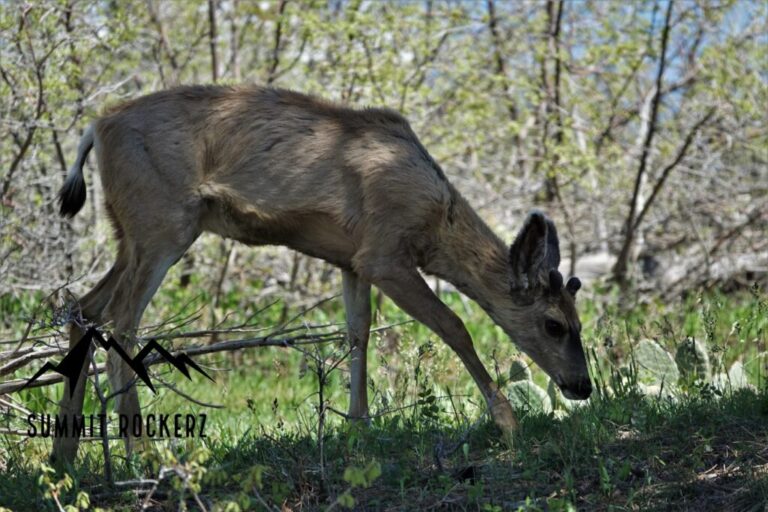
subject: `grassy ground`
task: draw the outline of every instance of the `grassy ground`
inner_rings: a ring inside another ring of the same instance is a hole
[[[597,401],[560,421],[543,414],[525,415],[512,449],[499,442],[494,427],[486,422],[473,425],[426,419],[415,414],[378,420],[368,429],[334,426],[324,436],[322,455],[314,435],[275,429],[250,432],[238,438],[221,438],[169,447],[167,451],[150,457],[156,474],[157,464],[175,468],[188,479],[185,485],[176,474],[153,495],[152,506],[173,511],[182,500],[190,509],[198,509],[194,493],[206,508],[217,510],[257,510],[282,506],[295,510],[335,509],[344,504],[363,510],[664,510],[763,510],[768,499],[768,395],[742,390],[721,400],[690,399],[680,403],[659,402],[632,396]],[[40,484],[39,458],[26,451],[12,452],[0,482],[0,495],[11,510],[55,510],[53,500],[42,497],[47,484]],[[136,510],[141,494],[105,492],[98,455],[90,450],[75,476],[75,485],[58,498],[65,503],[76,503],[78,491],[87,490],[92,503],[118,510]],[[128,479],[135,475],[123,465],[117,478]],[[45,481],[55,483],[60,477],[50,475]]]
[[[339,411],[346,410],[346,363],[343,343],[298,350],[274,348],[198,358],[215,377],[214,385],[195,374],[191,382],[170,371],[167,375],[181,391],[199,401],[223,406],[207,410],[166,389],[154,396],[145,387],[141,391],[146,413],[207,413],[206,438],[161,442],[126,462],[120,441],[112,442],[116,481],[165,475],[147,505],[156,509],[260,510],[265,509],[318,510],[352,508],[364,510],[763,510],[768,500],[768,394],[764,380],[768,323],[765,293],[756,290],[738,295],[695,295],[666,304],[647,302],[627,312],[618,310],[608,292],[600,301],[581,299],[584,334],[599,391],[585,407],[552,413],[521,409],[521,427],[510,448],[483,414],[480,396],[453,354],[422,326],[410,323],[379,331],[372,337],[370,398],[375,416],[370,426],[351,425],[328,409],[320,418],[318,389],[322,387],[324,403]],[[56,510],[59,503],[122,510],[137,510],[148,493],[105,488],[100,443],[86,443],[71,478],[49,472],[43,467],[51,442],[0,435],[0,505],[15,510]],[[653,338],[672,352],[689,335],[706,342],[716,372],[729,368],[734,361],[744,362],[751,388],[721,391],[700,383],[679,388],[676,398],[642,397],[632,385],[632,349],[641,338]],[[516,349],[479,310],[452,293],[443,298],[465,319],[487,366],[503,382]],[[191,302],[191,292],[165,287],[145,317],[145,325],[211,301],[204,292]],[[234,324],[266,305],[249,303],[246,289],[225,295],[221,310],[236,312],[227,322]],[[14,394],[31,410],[51,412],[61,385]],[[35,302],[32,298],[0,298],[4,318],[20,318],[5,338],[18,333]],[[339,300],[329,300],[300,318],[315,325],[342,321]],[[375,321],[380,326],[398,324],[408,319],[385,299]],[[287,314],[279,304],[258,313],[259,325],[272,326]],[[93,392],[87,394],[86,411],[97,411],[97,402]],[[534,381],[546,388],[547,377],[534,368]],[[330,372],[319,387],[318,367]]]

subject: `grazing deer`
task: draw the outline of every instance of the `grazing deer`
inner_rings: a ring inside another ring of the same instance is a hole
[[[60,193],[61,215],[72,217],[82,208],[86,195],[82,166],[91,148],[95,149],[108,213],[119,241],[116,262],[99,283],[79,301],[83,317],[96,324],[111,321],[115,337],[129,354],[142,314],[167,272],[204,230],[251,245],[283,245],[341,267],[351,355],[350,418],[368,417],[366,356],[371,320],[370,287],[375,285],[407,313],[439,335],[457,354],[477,384],[497,425],[507,434],[517,426],[512,409],[478,357],[464,324],[430,289],[418,269],[448,281],[480,305],[517,345],[548,373],[569,398],[586,399],[592,390],[580,336],[581,327],[573,301],[581,282],[573,277],[565,285],[559,271],[559,242],[554,224],[539,212],[530,213],[511,248],[506,247],[451,184],[402,116],[388,109],[351,109],[294,92],[270,88],[194,86],[159,92],[119,105],[90,125],[80,141],[77,158]],[[112,389],[123,389],[134,377],[132,369],[109,353],[108,374]],[[66,388],[61,403],[61,414],[81,413],[85,379],[81,377],[72,397]],[[138,394],[134,385],[116,399],[120,414],[139,414]],[[77,451],[77,438],[56,440],[54,457],[72,461]],[[81,326],[71,325],[70,345],[83,335]]]

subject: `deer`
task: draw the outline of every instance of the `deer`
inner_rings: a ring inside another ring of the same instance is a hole
[[[118,241],[115,262],[96,286],[78,300],[80,318],[99,325],[110,322],[114,337],[128,354],[134,353],[141,316],[169,270],[204,231],[254,246],[279,245],[328,262],[341,270],[349,354],[350,394],[348,417],[357,421],[369,419],[367,354],[371,324],[371,286],[375,286],[409,316],[428,327],[454,351],[479,388],[494,422],[507,437],[517,428],[517,419],[504,393],[483,365],[463,322],[433,291],[423,275],[435,276],[446,281],[478,305],[551,378],[569,399],[587,399],[593,390],[580,334],[581,326],[574,299],[582,283],[573,276],[566,283],[558,269],[560,258],[558,233],[552,220],[536,209],[529,213],[510,247],[497,237],[448,179],[401,114],[387,108],[354,108],[290,90],[254,85],[231,86],[182,86],[132,99],[107,110],[86,128],[58,198],[62,217],[74,217],[84,205],[86,194],[83,166],[91,149],[95,150],[106,210]],[[110,389],[123,390],[115,399],[117,412],[131,416],[141,413],[134,372],[110,351],[106,358]],[[66,383],[58,414],[82,414],[85,378],[80,378],[72,391]],[[52,459],[72,462],[77,454],[78,437],[56,438]],[[70,347],[84,335],[83,321],[70,323]]]

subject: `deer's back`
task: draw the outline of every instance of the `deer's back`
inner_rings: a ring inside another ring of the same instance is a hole
[[[97,126],[97,149],[107,199],[133,189],[133,197],[160,194],[181,202],[202,201],[202,228],[257,244],[264,233],[285,232],[292,226],[299,228],[310,219],[333,225],[331,229],[350,237],[350,243],[360,245],[361,231],[385,222],[391,232],[418,231],[444,217],[453,193],[441,169],[434,163],[403,117],[392,111],[380,109],[353,110],[294,92],[255,87],[185,87],[149,95],[119,106],[100,119]],[[234,232],[251,230],[263,233],[251,240]]]

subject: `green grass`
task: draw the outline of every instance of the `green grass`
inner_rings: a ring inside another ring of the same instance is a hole
[[[422,417],[416,412],[375,420],[369,429],[337,424],[325,433],[323,458],[314,434],[286,429],[257,429],[235,438],[221,437],[201,443],[183,443],[153,458],[155,472],[159,461],[197,475],[201,502],[223,510],[229,502],[238,503],[242,510],[259,509],[263,502],[306,510],[322,509],[347,492],[361,509],[420,510],[442,503],[451,510],[568,510],[571,505],[584,510],[761,510],[768,499],[768,395],[744,390],[719,400],[690,398],[678,403],[654,401],[631,396],[596,401],[560,421],[546,415],[524,415],[512,450],[499,441],[491,423],[460,424]],[[14,510],[54,510],[51,501],[43,499],[35,459],[45,453],[26,449],[12,450],[0,483],[2,502]],[[77,485],[61,497],[62,502],[73,502],[78,491],[102,483],[99,457],[90,449],[76,477]],[[183,491],[176,476],[160,487],[157,497],[160,502],[177,503],[180,498],[195,508],[190,489]],[[117,509],[131,509],[137,498],[130,492],[99,498],[101,487],[90,491],[93,501]],[[370,482],[360,483],[349,477],[355,468],[381,473]],[[124,465],[117,476],[124,479],[134,476]]]
[[[493,424],[485,417],[481,397],[455,355],[425,328],[412,322],[374,333],[370,349],[371,410],[378,415],[368,428],[350,424],[327,410],[321,444],[318,439],[318,379],[313,369],[318,356],[328,369],[346,353],[343,343],[307,348],[307,353],[285,348],[263,348],[199,358],[217,379],[214,385],[194,373],[192,381],[158,367],[180,390],[200,401],[223,406],[207,410],[164,388],[155,397],[144,387],[141,391],[145,412],[208,413],[207,438],[154,443],[142,456],[126,462],[120,441],[111,442],[117,481],[157,475],[161,467],[178,470],[159,485],[152,502],[157,509],[198,508],[198,499],[208,510],[253,510],[285,506],[294,510],[338,509],[350,505],[363,510],[419,510],[429,508],[467,510],[644,510],[760,510],[768,500],[768,394],[765,386],[768,309],[765,294],[756,288],[751,293],[694,295],[668,303],[647,302],[627,312],[618,309],[608,290],[600,300],[579,299],[585,338],[598,391],[588,405],[566,415],[519,411],[522,424],[511,447],[502,442]],[[56,510],[55,494],[61,503],[75,504],[81,491],[88,493],[92,505],[119,510],[135,510],[138,494],[105,489],[100,443],[84,443],[71,482],[42,470],[51,442],[0,435],[0,505],[16,510]],[[652,338],[672,352],[689,335],[705,341],[717,371],[725,370],[736,360],[744,362],[752,388],[722,393],[698,384],[684,388],[676,400],[642,397],[622,379],[622,367],[630,366],[633,347],[641,338]],[[513,345],[478,308],[451,293],[443,298],[464,319],[489,370],[503,383],[511,359],[518,355]],[[186,290],[165,286],[144,318],[146,326],[211,301],[196,283]],[[39,298],[0,298],[3,318],[17,318],[3,338],[20,335]],[[347,410],[346,361],[341,362],[322,387],[326,403],[339,411]],[[233,314],[227,321],[234,325],[268,304],[251,304],[247,289],[226,294],[220,308]],[[50,386],[13,395],[30,410],[52,411],[62,386]],[[340,298],[311,309],[301,320],[311,324],[343,323]],[[297,313],[278,304],[262,310],[256,318],[260,326],[269,327]],[[409,319],[385,299],[375,319],[378,326],[398,324]],[[184,330],[207,326],[211,312],[206,310]],[[96,393],[87,393],[86,411],[97,411]],[[546,375],[534,368],[534,381],[546,387]]]

